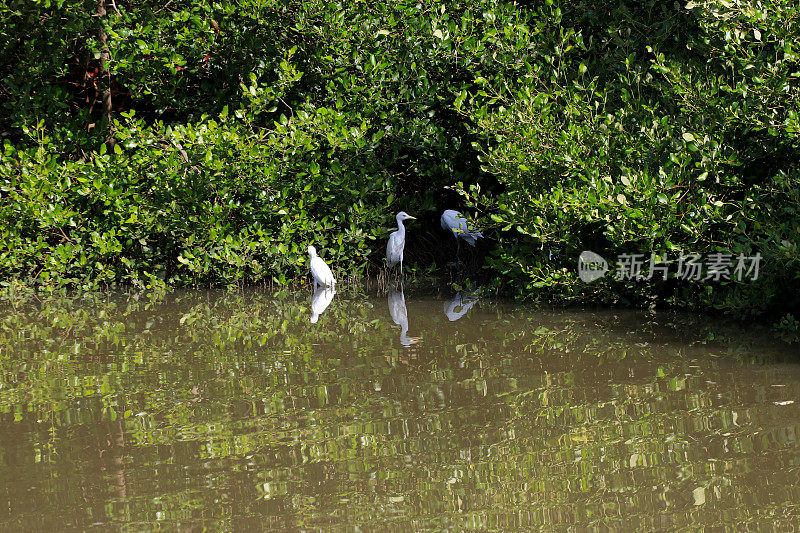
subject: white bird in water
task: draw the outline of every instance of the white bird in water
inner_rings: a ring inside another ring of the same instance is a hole
[[[396,216],[398,226],[398,230],[392,233],[389,238],[386,249],[387,264],[390,271],[396,264],[400,263],[400,270],[402,275],[403,254],[405,243],[405,228],[403,224],[403,220],[414,219],[416,218],[410,215],[401,210]]]
[[[328,265],[317,254],[315,247],[309,244],[308,251],[310,258],[310,267],[314,282],[314,288],[317,289],[318,285],[322,285],[324,287],[335,287],[336,281]]]
[[[312,297],[311,308],[312,315],[310,321],[312,323],[317,323],[319,316],[325,311],[332,301],[336,292],[334,288],[325,287],[315,290]]]
[[[475,248],[477,238],[483,238],[482,232],[474,231],[470,228],[467,220],[460,212],[453,210],[445,210],[442,214],[440,219],[442,228],[451,232],[455,238],[457,243],[457,257],[460,252],[460,238]]]

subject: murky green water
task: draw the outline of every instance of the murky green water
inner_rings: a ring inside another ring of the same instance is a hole
[[[784,530],[800,521],[800,366],[794,348],[772,342],[764,333],[702,318],[632,312],[552,312],[483,301],[391,294],[368,299],[305,293],[275,298],[269,295],[192,293],[172,296],[157,302],[119,297],[89,301],[53,301],[0,311],[0,530],[127,529],[382,529],[402,531],[449,527],[500,530],[581,526],[643,530],[726,525]]]

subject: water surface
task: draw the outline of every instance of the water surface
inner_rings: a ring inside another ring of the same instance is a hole
[[[696,316],[634,312],[547,311],[478,299],[469,294],[428,297],[394,292],[370,298],[328,294],[194,293],[153,300],[123,296],[24,303],[0,308],[0,530],[127,529],[382,529],[402,531],[448,527],[499,530],[563,527],[666,529],[720,526],[786,529],[798,522],[800,455],[800,370],[794,348],[775,342],[761,330]]]

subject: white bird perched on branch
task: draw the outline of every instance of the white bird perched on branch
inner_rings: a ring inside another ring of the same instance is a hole
[[[314,282],[315,291],[320,284],[324,287],[335,287],[336,281],[328,265],[317,254],[315,247],[309,244],[308,251],[310,258],[310,267]]]
[[[441,226],[445,231],[449,230],[455,238],[457,243],[457,256],[460,251],[460,239],[462,239],[473,247],[476,245],[476,239],[483,237],[482,233],[477,231],[473,231],[469,226],[467,219],[459,212],[454,210],[445,210],[441,216]]]
[[[398,230],[392,233],[389,238],[386,249],[387,264],[390,271],[396,264],[400,263],[400,270],[402,275],[402,269],[403,255],[405,243],[405,228],[403,224],[403,220],[414,219],[416,218],[410,215],[401,210],[396,216],[398,226]]]

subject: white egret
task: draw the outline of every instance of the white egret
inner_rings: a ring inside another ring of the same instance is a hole
[[[467,219],[458,211],[448,209],[443,212],[440,219],[442,228],[447,231],[449,230],[455,238],[457,243],[457,257],[460,252],[460,239],[462,239],[473,247],[476,245],[476,239],[483,237],[482,233],[477,231],[473,231],[469,226]]]
[[[393,321],[401,327],[400,342],[403,347],[408,347],[421,341],[419,337],[411,337],[407,335],[408,329],[408,323],[407,310],[402,290],[398,292],[394,287],[390,287],[387,300],[389,311]]]
[[[329,267],[317,254],[315,247],[309,244],[308,251],[310,258],[310,267],[314,282],[314,288],[317,289],[318,285],[322,285],[324,287],[335,287],[336,281]]]
[[[325,311],[332,301],[336,292],[334,288],[325,287],[315,290],[312,297],[311,308],[312,315],[310,321],[312,323],[317,323],[319,316]]]
[[[398,226],[398,230],[392,233],[389,238],[386,249],[386,253],[388,268],[391,270],[396,264],[400,263],[400,270],[402,275],[402,269],[403,255],[405,243],[405,228],[403,224],[403,220],[414,219],[416,218],[410,215],[401,210],[396,216]]]

